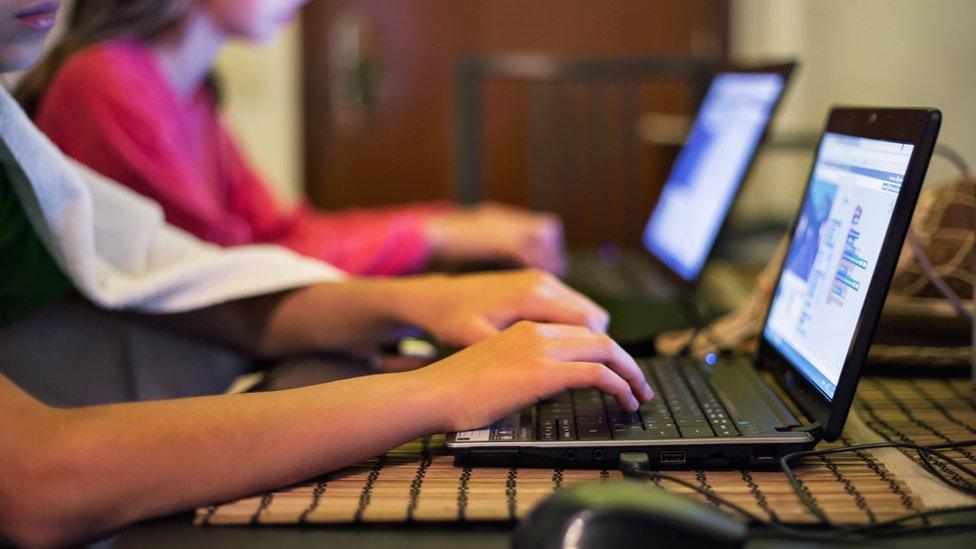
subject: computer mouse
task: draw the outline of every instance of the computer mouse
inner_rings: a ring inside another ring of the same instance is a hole
[[[539,505],[515,530],[513,546],[517,549],[609,548],[618,549],[634,547],[728,548],[744,546],[747,530],[746,525],[727,513],[684,496],[676,495],[651,485],[629,480],[583,482],[560,490]]]

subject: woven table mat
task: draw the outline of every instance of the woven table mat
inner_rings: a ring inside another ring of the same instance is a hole
[[[892,442],[911,442],[921,444],[935,444],[976,439],[976,392],[972,389],[969,380],[864,378],[860,385],[854,407],[869,427],[885,439]],[[970,467],[976,466],[976,446],[944,451],[947,455]],[[932,465],[943,473],[961,483],[973,485],[952,466],[939,459],[931,458]],[[922,461],[916,452],[908,450],[903,452],[917,462]]]
[[[197,510],[197,525],[264,525],[486,521],[512,521],[526,516],[538,502],[562,487],[581,481],[620,478],[617,470],[466,467],[456,466],[443,447],[443,437],[431,437],[394,449],[384,455],[296,486]],[[899,380],[871,378],[862,381],[855,406],[868,424],[886,439],[927,443],[972,438],[976,435],[976,404],[967,380]],[[811,458],[794,464],[804,488],[828,517],[839,523],[865,524],[923,510],[922,500],[868,451]],[[668,472],[739,504],[762,517],[790,523],[811,523],[819,521],[798,500],[783,473],[773,470],[698,470]],[[657,484],[674,493],[691,494],[689,489],[664,480]],[[967,450],[956,452],[961,460],[974,462],[974,455]],[[846,436],[835,444],[820,444],[820,448],[856,443]]]

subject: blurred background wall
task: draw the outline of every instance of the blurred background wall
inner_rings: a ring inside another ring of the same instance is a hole
[[[831,104],[938,106],[946,113],[941,142],[958,149],[971,163],[976,161],[976,110],[971,99],[976,67],[969,58],[976,49],[976,34],[968,29],[976,17],[976,2],[965,0],[704,0],[685,2],[674,0],[537,1],[477,0],[460,3],[447,0],[319,0],[305,9],[305,64],[306,190],[320,206],[341,207],[453,196],[458,137],[454,132],[454,65],[461,56],[518,51],[566,57],[617,57],[691,55],[706,59],[756,61],[797,58],[801,65],[773,131],[783,139],[816,136]],[[489,94],[486,127],[484,182],[487,197],[519,202],[527,202],[525,174],[533,168],[518,152],[527,149],[525,103],[511,87],[496,86]],[[733,218],[738,226],[784,225],[793,215],[810,161],[810,149],[771,147],[763,153]],[[589,245],[602,238],[627,238],[647,213],[676,150],[654,143],[643,148],[640,173],[646,192],[631,194],[630,215],[601,210],[593,220],[577,208],[561,211],[572,225],[593,225],[621,215],[631,218],[618,230],[597,235],[593,230],[569,235]],[[657,114],[690,115],[695,109],[683,89],[645,89],[635,128]],[[341,73],[359,62],[361,84],[375,87],[369,105],[353,104]],[[953,167],[936,158],[930,171],[932,181],[953,175]],[[583,181],[583,189],[606,189],[613,184],[593,176]],[[566,194],[580,194],[579,187],[566,182]]]
[[[303,136],[302,122],[300,25],[299,21],[268,45],[234,43],[223,51],[218,61],[218,72],[225,96],[225,113],[227,122],[240,138],[243,147],[258,169],[272,185],[281,201],[293,204],[301,195],[304,187]]]
[[[830,104],[939,107],[944,116],[939,142],[957,149],[972,166],[976,161],[976,64],[972,58],[976,50],[976,33],[971,29],[976,18],[976,3],[969,0],[733,0],[731,5],[730,54],[734,59],[752,60],[773,57],[794,57],[802,63],[776,120],[775,130],[778,135],[819,132]],[[810,155],[804,152],[779,151],[762,155],[737,211],[740,221],[747,222],[769,217],[783,219],[793,215],[798,193],[809,167]],[[931,183],[956,175],[955,168],[941,158],[932,160],[927,181]]]
[[[455,78],[459,59],[520,53],[544,57],[545,63],[587,58],[608,59],[684,56],[721,60],[728,53],[728,0],[467,0],[329,0],[310,3],[304,11],[306,189],[315,203],[330,208],[455,197],[460,141],[455,122],[460,96]],[[482,118],[482,194],[487,198],[553,210],[566,217],[569,239],[587,244],[627,238],[636,242],[648,205],[653,202],[676,149],[671,146],[632,146],[645,111],[686,116],[698,103],[687,79],[666,78],[638,86],[616,81],[598,88],[556,83],[534,86],[511,80],[486,82],[483,88],[485,111]],[[539,104],[548,112],[542,145],[537,147],[532,132]],[[530,183],[544,170],[551,186],[533,194]]]
[[[683,55],[718,61],[727,59],[757,61],[795,57],[802,63],[775,123],[774,136],[785,138],[817,134],[831,103],[940,106],[945,116],[940,142],[956,148],[971,164],[976,163],[976,67],[971,58],[976,49],[976,2],[965,0],[537,0],[314,0],[305,8],[302,19],[268,46],[233,44],[219,59],[219,74],[226,90],[225,114],[255,164],[284,201],[291,202],[306,194],[320,206],[335,208],[454,197],[456,168],[455,65],[463,56],[521,52],[568,58],[609,58]],[[642,146],[638,188],[613,211],[568,211],[568,224],[588,229],[572,236],[585,243],[630,235],[645,216],[677,150],[667,136],[678,136],[696,106],[685,82],[664,82],[642,89],[632,131],[664,136],[663,141]],[[529,178],[527,96],[511,85],[496,84],[487,91],[484,185],[488,197],[521,203],[530,202]],[[782,225],[793,215],[809,165],[810,149],[766,147],[733,217],[738,226]],[[615,160],[606,168],[590,168],[589,176],[573,179],[562,194],[576,196],[584,209],[591,196],[614,186]],[[565,132],[583,129],[589,117],[584,93],[582,107],[564,108]],[[929,181],[952,176],[953,168],[944,160],[934,159]],[[574,156],[586,157],[590,141],[581,141]],[[600,224],[619,224],[611,233],[597,231]]]

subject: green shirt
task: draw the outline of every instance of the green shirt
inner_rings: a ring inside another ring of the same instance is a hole
[[[73,290],[72,284],[59,268],[33,229],[12,186],[11,181],[26,181],[27,177],[5,143],[0,139],[0,326],[4,326],[61,301]]]

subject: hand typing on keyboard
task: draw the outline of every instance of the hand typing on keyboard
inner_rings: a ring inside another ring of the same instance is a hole
[[[409,291],[401,292],[393,302],[397,317],[406,320],[408,324],[423,328],[442,342],[460,346],[471,345],[498,333],[502,329],[520,320],[527,320],[583,326],[595,332],[605,332],[609,319],[607,312],[548,273],[532,269],[502,273],[488,273],[449,277],[437,275],[429,275],[396,281],[390,284],[409,285]]]
[[[652,385],[652,389],[658,398],[640,405],[638,411],[622,409],[616,399],[600,393],[597,389],[579,389],[566,392],[540,402],[536,407],[536,438],[545,441],[568,440],[660,440],[686,438],[739,437],[740,433],[724,408],[705,380],[694,369],[666,359],[661,359],[647,364],[641,364],[642,374]],[[503,440],[504,435],[498,435],[493,428],[492,434],[493,440]]]
[[[636,362],[608,336],[577,326],[523,322],[515,324],[497,335],[416,372],[427,377],[429,386],[442,392],[447,430],[452,431],[478,428],[541,399],[572,389],[595,388],[611,397],[621,410],[636,411],[642,401],[649,401],[654,394]]]

